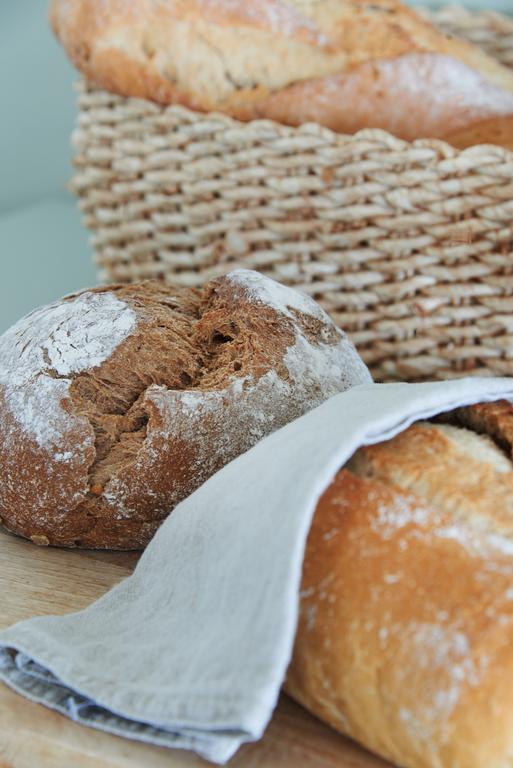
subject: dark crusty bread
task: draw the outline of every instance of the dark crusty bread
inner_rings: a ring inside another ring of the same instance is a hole
[[[513,72],[470,44],[442,33],[417,13],[396,0],[258,0],[66,0],[53,0],[50,9],[51,25],[72,60],[90,82],[123,95],[151,99],[164,104],[180,104],[202,111],[218,110],[243,120],[270,118],[294,126],[310,120],[347,134],[366,127],[384,128],[402,138],[442,137],[483,121],[513,114]]]
[[[509,768],[513,763],[513,473],[513,406],[503,402],[461,409],[444,419],[453,425],[418,423],[388,442],[361,449],[337,477],[319,502],[308,541],[303,576],[299,629],[287,684],[290,694],[331,725],[402,768]]]
[[[223,465],[253,445],[257,440],[352,384],[370,381],[370,376],[350,342],[313,300],[251,271],[239,270],[209,282],[201,291],[154,283],[100,288],[76,294],[30,314],[0,338],[0,517],[6,527],[41,544],[88,547],[137,548],[144,546],[173,507]]]

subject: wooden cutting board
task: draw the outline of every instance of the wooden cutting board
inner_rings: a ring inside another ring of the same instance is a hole
[[[29,702],[0,683],[0,768],[205,768],[208,764],[190,753],[148,746],[81,726],[42,706]],[[129,574],[137,562],[137,555],[130,553],[101,553],[75,550],[70,551],[39,547],[0,531],[0,628],[35,615],[65,613],[83,608]],[[243,747],[230,763],[230,768],[386,768],[388,764],[374,757],[321,723],[289,699],[283,696],[264,738],[258,743]]]

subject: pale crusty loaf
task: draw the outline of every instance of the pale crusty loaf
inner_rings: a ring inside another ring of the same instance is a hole
[[[173,507],[214,472],[272,431],[351,385],[370,381],[370,375],[347,338],[313,300],[252,271],[240,270],[209,282],[202,291],[171,287],[158,283],[105,287],[77,294],[31,313],[0,338],[0,517],[7,528],[40,544],[102,548],[138,548],[144,546]]]
[[[365,127],[381,127],[404,139],[445,136],[482,121],[513,114],[513,73],[471,44],[447,36],[397,0],[224,0],[51,0],[50,17],[53,29],[74,63],[92,83],[123,95],[147,98],[165,104],[181,104],[197,110],[218,110],[243,120],[267,117],[293,126],[312,120],[346,134]]]
[[[513,407],[506,402],[463,409],[450,416],[455,425],[418,423],[389,442],[361,449],[336,478],[319,503],[308,541],[303,576],[299,627],[287,684],[288,691],[315,714],[397,765],[408,768],[509,768],[513,763],[513,469],[511,454],[513,434]],[[461,428],[461,424],[492,435],[494,439]]]

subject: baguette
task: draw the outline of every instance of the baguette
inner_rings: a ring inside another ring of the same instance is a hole
[[[513,408],[508,402],[461,409],[449,417],[453,424],[418,423],[390,441],[361,449],[338,475],[319,502],[307,545],[302,584],[299,628],[285,689],[298,701],[335,728],[402,768],[509,768],[513,763],[513,468],[512,458]]]
[[[268,118],[295,126],[311,120],[344,134],[368,127],[383,128],[404,139],[445,136],[480,123],[513,114],[513,72],[471,44],[445,34],[397,0],[319,0],[310,3],[303,0],[166,0],[133,0],[52,0],[50,11],[51,26],[73,62],[91,83],[119,94],[144,98],[164,104],[181,104],[195,110],[223,112],[241,120]]]

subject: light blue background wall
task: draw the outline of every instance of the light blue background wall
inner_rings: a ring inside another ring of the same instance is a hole
[[[74,97],[72,86],[75,75],[49,31],[44,0],[0,0],[0,332],[21,315],[35,306],[85,285],[95,284],[96,278],[85,233],[73,199],[64,189],[71,172],[69,139],[74,119]]]
[[[86,233],[82,228],[73,198],[64,189],[71,172],[69,139],[75,115],[73,90],[74,72],[49,31],[46,15],[46,0],[0,0],[0,333],[20,316],[34,307],[80,287],[95,284],[96,278]],[[513,0],[467,0],[467,5],[513,11]]]

